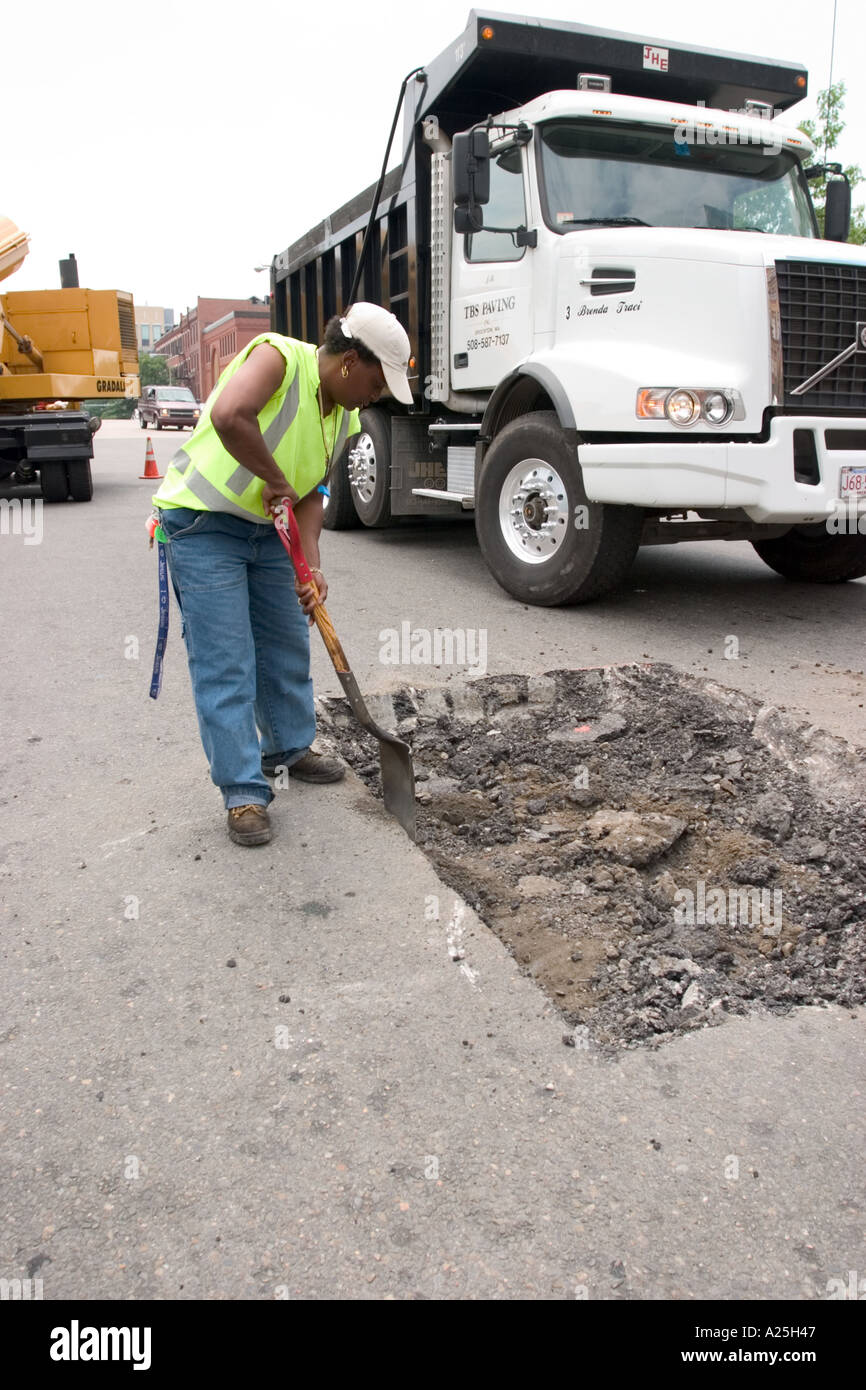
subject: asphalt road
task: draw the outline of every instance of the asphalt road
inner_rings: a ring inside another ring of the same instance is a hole
[[[156,619],[156,566],[143,529],[152,487],[141,481],[145,438],[133,425],[107,423],[96,437],[96,495],[90,505],[45,508],[42,544],[0,535],[8,619],[3,672],[0,1037],[5,1079],[0,1139],[0,1278],[42,1277],[45,1298],[826,1298],[829,1281],[862,1267],[862,1210],[856,1176],[862,1163],[863,1014],[805,1008],[785,1018],[757,1015],[614,1061],[562,1045],[562,1019],[468,908],[460,919],[465,956],[458,967],[450,949],[459,908],[427,862],[352,778],[336,788],[291,787],[274,805],[275,840],[254,852],[229,845],[200,749],[175,615],[161,700],[146,698]],[[328,606],[365,691],[465,677],[468,672],[383,662],[389,628],[484,629],[491,673],[657,659],[714,676],[862,743],[864,582],[827,590],[784,584],[742,545],[663,548],[642,554],[624,591],[593,607],[552,612],[515,605],[487,575],[468,526],[325,536],[322,562],[332,587]],[[320,695],[340,689],[315,641],[315,673]],[[181,439],[152,436],[161,469]],[[731,636],[740,656],[724,657]]]
[[[431,526],[414,524],[389,530],[325,533],[322,564],[331,586],[328,606],[361,684],[373,689],[480,674],[478,639],[469,638],[468,660],[463,667],[395,666],[388,661],[390,647],[381,632],[443,629],[486,630],[486,669],[495,674],[646,660],[667,661],[762,698],[859,743],[865,744],[866,579],[838,587],[789,583],[770,571],[747,543],[694,543],[642,549],[623,589],[598,603],[569,609],[543,609],[518,604],[498,587],[481,558],[471,521]],[[116,488],[141,471],[144,435],[131,424],[107,424],[97,437],[100,508],[108,505]],[[167,431],[151,435],[160,471],[185,435]],[[340,693],[327,658],[315,647],[315,673],[320,693]]]

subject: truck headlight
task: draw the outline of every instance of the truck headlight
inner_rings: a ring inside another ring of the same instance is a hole
[[[733,408],[732,403],[724,393],[717,391],[705,393],[702,408],[702,415],[709,424],[722,425],[730,418]]]
[[[664,403],[665,414],[673,423],[682,426],[688,426],[694,423],[701,413],[701,404],[696,394],[689,389],[679,388],[670,392]]]
[[[161,408],[160,413],[163,417],[168,415],[168,409],[166,408]]]
[[[640,388],[637,393],[636,414],[638,419],[667,420],[681,428],[688,428],[701,419],[707,424],[717,427],[723,426],[733,419],[745,419],[745,413],[740,392],[732,388]]]

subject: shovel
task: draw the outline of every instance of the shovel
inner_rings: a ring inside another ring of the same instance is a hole
[[[370,715],[330,618],[323,603],[317,602],[312,615],[318,627],[348,701],[359,723],[378,740],[384,803],[386,810],[397,818],[413,841],[416,837],[415,798],[415,780],[410,748],[407,744],[375,723]],[[299,584],[311,586],[318,600],[318,592],[304,554],[296,520],[291,506],[284,500],[275,514],[275,527],[292,561]]]

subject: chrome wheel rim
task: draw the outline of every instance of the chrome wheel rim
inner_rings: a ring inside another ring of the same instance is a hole
[[[376,486],[377,470],[375,447],[371,436],[365,432],[359,435],[357,442],[348,454],[348,474],[351,487],[358,500],[367,505],[372,503]]]
[[[565,483],[555,468],[541,458],[527,458],[513,467],[502,485],[499,502],[499,519],[502,536],[511,553],[524,563],[535,565],[546,562],[556,554],[567,534],[569,514],[568,498]]]

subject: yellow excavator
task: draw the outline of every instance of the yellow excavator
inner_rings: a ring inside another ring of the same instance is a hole
[[[0,485],[40,484],[43,498],[48,502],[89,501],[92,495],[93,434],[100,423],[80,407],[83,400],[131,396],[137,398],[140,393],[133,296],[128,292],[80,289],[74,255],[60,263],[61,289],[0,293]],[[16,272],[29,251],[29,237],[10,220],[0,215],[0,282]]]

